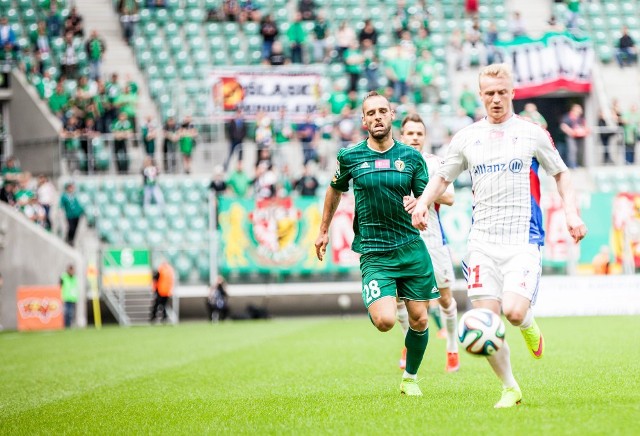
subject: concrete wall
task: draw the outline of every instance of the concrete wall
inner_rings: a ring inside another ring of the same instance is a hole
[[[16,320],[16,291],[19,286],[26,285],[57,285],[61,274],[66,268],[68,264],[73,263],[78,273],[80,288],[79,302],[86,301],[86,284],[85,267],[83,259],[79,252],[70,247],[59,238],[49,233],[42,228],[30,222],[20,213],[4,203],[0,203],[0,271],[5,282],[0,290],[0,324],[5,329],[15,329],[17,325]],[[77,307],[77,325],[82,327],[86,326],[86,305],[79,303]]]
[[[34,87],[28,83],[23,73],[17,70],[13,70],[11,79],[12,95],[9,105],[9,131],[13,137],[14,153],[20,160],[22,168],[35,174],[42,173],[53,175],[59,175],[60,169],[60,161],[58,139],[59,133],[62,128],[62,124],[56,117],[52,115],[46,103],[40,99]]]

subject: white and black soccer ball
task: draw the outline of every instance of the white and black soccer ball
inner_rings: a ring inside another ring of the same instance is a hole
[[[505,334],[505,326],[500,316],[487,309],[477,308],[468,311],[460,317],[458,328],[458,334],[459,340],[463,348],[471,354],[478,356],[488,356],[492,355],[500,349],[504,342]]]

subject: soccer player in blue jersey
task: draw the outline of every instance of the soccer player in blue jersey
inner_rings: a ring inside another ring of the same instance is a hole
[[[587,230],[578,213],[570,172],[555,148],[548,132],[536,124],[514,115],[512,103],[514,91],[511,69],[506,64],[494,64],[483,68],[479,75],[479,93],[487,114],[485,118],[461,130],[452,138],[444,163],[439,169],[415,207],[412,216],[412,224],[421,231],[426,228],[429,217],[429,208],[462,171],[469,170],[471,174],[473,197],[472,225],[469,237],[466,272],[469,297],[474,307],[487,308],[499,315],[502,311],[509,322],[520,329],[529,350],[534,358],[543,358],[544,338],[531,310],[536,298],[541,271],[541,257],[540,248],[544,241],[538,172],[540,166],[556,180],[558,191],[563,200],[567,226],[576,244],[586,235]],[[487,359],[503,386],[502,395],[495,408],[513,407],[521,402],[522,394],[511,368],[509,345],[505,342],[501,349]]]
[[[318,258],[323,260],[329,240],[329,227],[342,195],[352,183],[355,200],[354,239],[351,249],[361,254],[360,263],[362,278],[362,297],[372,322],[378,330],[385,332],[390,330],[396,322],[396,297],[405,300],[409,316],[409,330],[405,338],[407,358],[400,388],[401,393],[412,396],[423,395],[415,379],[428,343],[428,301],[440,297],[428,252],[418,230],[412,227],[410,214],[405,210],[404,198],[408,196],[420,197],[428,181],[428,174],[424,158],[417,150],[393,139],[391,129],[395,114],[386,98],[373,91],[364,98],[362,121],[369,134],[368,138],[354,146],[340,150],[337,157],[338,165],[335,175],[326,193],[321,224],[315,245]]]
[[[421,236],[425,242],[432,260],[436,280],[441,296],[435,309],[440,310],[444,321],[447,343],[446,348],[448,358],[444,369],[448,372],[458,371],[459,367],[457,328],[457,304],[452,295],[451,288],[455,280],[452,259],[443,229],[440,220],[439,210],[441,205],[452,205],[454,201],[454,188],[452,184],[447,189],[430,208],[427,229],[421,232]],[[421,117],[417,114],[410,114],[403,119],[401,126],[401,141],[421,152],[427,164],[428,173],[430,177],[435,173],[442,163],[442,158],[422,150],[427,140],[426,127]],[[408,331],[408,315],[404,302],[400,300],[397,307],[398,321],[405,333]],[[405,209],[410,212],[415,205],[416,199],[408,196],[405,200]],[[403,349],[400,365],[403,370],[406,365],[406,349]]]

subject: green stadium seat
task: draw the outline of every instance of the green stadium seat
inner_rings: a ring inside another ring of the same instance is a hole
[[[195,231],[186,231],[185,234],[184,241],[188,244],[192,246],[195,245],[199,245],[203,243],[203,236],[201,232]]]
[[[182,231],[180,231],[170,230],[166,232],[165,237],[167,244],[171,245],[172,246],[179,246],[183,244],[184,240]]]
[[[172,65],[168,65],[162,69],[161,68],[160,73],[164,80],[168,82],[175,80],[177,77],[177,73],[176,68]]]
[[[120,219],[114,222],[115,226],[119,232],[125,234],[132,231],[133,227],[133,221],[129,219],[125,218],[126,219]]]
[[[165,233],[168,229],[168,224],[167,220],[163,217],[159,217],[151,218],[147,215],[146,215],[150,224],[150,229]]]
[[[119,220],[121,217],[121,211],[119,206],[111,204],[98,204],[100,211],[100,216],[104,219],[112,221]]]
[[[222,25],[220,23],[214,22],[212,23],[207,23],[205,26],[205,33],[207,37],[218,36],[222,35],[223,33]]]
[[[154,20],[161,26],[165,26],[169,20],[169,15],[167,10],[163,8],[160,8],[155,10],[155,15]]]
[[[199,232],[205,232],[207,229],[207,221],[205,218],[201,217],[195,217],[189,221],[189,225],[190,229]]]
[[[116,232],[113,221],[106,219],[99,219],[96,223],[97,232],[101,240],[110,241],[109,236]]]
[[[200,26],[196,23],[187,23],[183,28],[185,35],[187,39],[195,37],[200,35],[200,30],[201,30]]]
[[[103,206],[109,204],[110,201],[109,196],[106,192],[96,191],[94,195],[93,196],[95,204],[96,204],[102,207]]]
[[[144,236],[141,232],[134,230],[123,233],[125,242],[135,247],[143,247],[146,245]]]
[[[165,42],[163,38],[159,36],[155,36],[151,38],[149,42],[149,47],[153,50],[151,51],[157,52],[164,49],[165,45]]]
[[[149,50],[143,50],[136,55],[136,59],[140,68],[144,70],[148,66],[153,62],[153,56],[151,51]]]
[[[247,36],[254,36],[259,35],[260,28],[259,27],[258,23],[252,22],[247,22],[244,24],[243,33]]]
[[[193,36],[189,41],[189,48],[191,55],[200,51],[204,51],[205,47],[204,39],[198,36]]]
[[[123,215],[127,218],[133,220],[135,220],[143,217],[142,207],[138,204],[131,204],[131,203],[123,206]]]
[[[197,77],[195,69],[190,65],[185,65],[179,69],[179,75],[182,81],[183,80],[188,81],[195,80]]]
[[[149,230],[146,234],[146,242],[151,246],[158,246],[162,245],[165,239],[164,235],[162,232],[154,230]]]
[[[193,60],[196,67],[202,66],[206,66],[208,69],[208,67],[210,63],[210,57],[207,51],[200,51],[196,53],[195,52]]]
[[[246,65],[250,64],[250,61],[247,52],[238,49],[238,50],[233,51],[232,56],[232,63],[235,65]]]
[[[171,62],[171,57],[167,51],[165,50],[160,50],[154,54],[154,60],[155,64],[158,68],[162,69],[169,65]]]
[[[199,24],[203,22],[205,17],[205,14],[203,10],[199,8],[194,8],[196,9],[189,9],[187,12],[187,20],[191,23],[195,23]]]
[[[144,27],[147,23],[151,22],[153,17],[150,9],[144,8],[139,11],[138,16],[138,26]]]
[[[164,208],[164,214],[168,221],[170,222],[175,219],[181,216],[182,212],[180,207],[178,204],[174,204],[170,202],[167,202],[167,203]],[[167,196],[166,198],[167,193],[165,191],[165,201],[167,201]]]
[[[208,38],[208,42],[210,50],[212,54],[218,51],[225,51],[225,45],[224,38],[221,36],[216,35],[218,36],[213,36]]]
[[[116,205],[122,208],[124,205],[128,203],[128,200],[126,194],[122,191],[119,190],[115,191],[111,197],[111,200],[112,204]]]
[[[157,36],[159,33],[159,28],[158,24],[152,21],[150,21],[142,26],[142,34],[149,38]]]
[[[173,265],[175,269],[180,282],[187,282],[189,278],[192,268],[192,262],[186,254],[180,254],[175,260],[175,264]]]
[[[164,193],[165,201],[173,205],[179,205],[183,203],[183,196],[181,192],[177,190],[168,190],[170,191]]]
[[[139,218],[132,221],[133,227],[134,230],[140,233],[144,233],[148,230],[150,226],[148,221],[147,218],[141,217],[143,218]]]
[[[165,36],[167,39],[171,39],[175,37],[180,37],[180,30],[178,26],[175,22],[169,22],[165,27]]]
[[[175,23],[176,25],[181,26],[185,23],[186,19],[186,13],[184,9],[174,9],[171,13],[171,22]]]
[[[225,22],[223,26],[223,34],[229,37],[238,35],[240,31],[238,24],[234,22]]]
[[[176,231],[182,232],[183,231],[187,228],[186,220],[182,217],[177,217],[167,222],[168,223],[170,228]]]
[[[200,7],[200,0],[183,0],[184,6],[187,9],[199,9]]]
[[[182,210],[183,216],[189,219],[192,219],[200,215],[200,210],[199,205],[195,202],[187,202],[182,208]]]
[[[179,8],[180,6],[180,0],[167,0],[165,1],[167,9],[171,10],[175,10]]]
[[[87,179],[89,180],[84,180],[82,183],[78,183],[78,192],[81,193],[86,193],[90,195],[90,196],[94,196],[98,190],[98,183],[97,181],[92,179]]]
[[[188,53],[183,50],[179,50],[181,51],[176,52],[174,56],[173,57],[175,64],[178,68],[180,68],[190,63],[189,62],[190,57]]]
[[[157,220],[165,219],[163,217],[163,208],[156,204],[151,204],[143,207],[143,213],[151,224]]]
[[[211,270],[209,254],[207,250],[201,250],[196,261],[196,267],[198,272],[198,276],[201,282],[209,283],[210,277],[210,270]]]

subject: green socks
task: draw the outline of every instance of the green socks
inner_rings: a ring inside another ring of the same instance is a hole
[[[406,363],[406,367],[405,371],[410,374],[416,374],[423,358],[429,339],[428,328],[421,332],[414,331],[413,329],[409,328],[408,332],[405,338],[405,347],[407,348]]]

